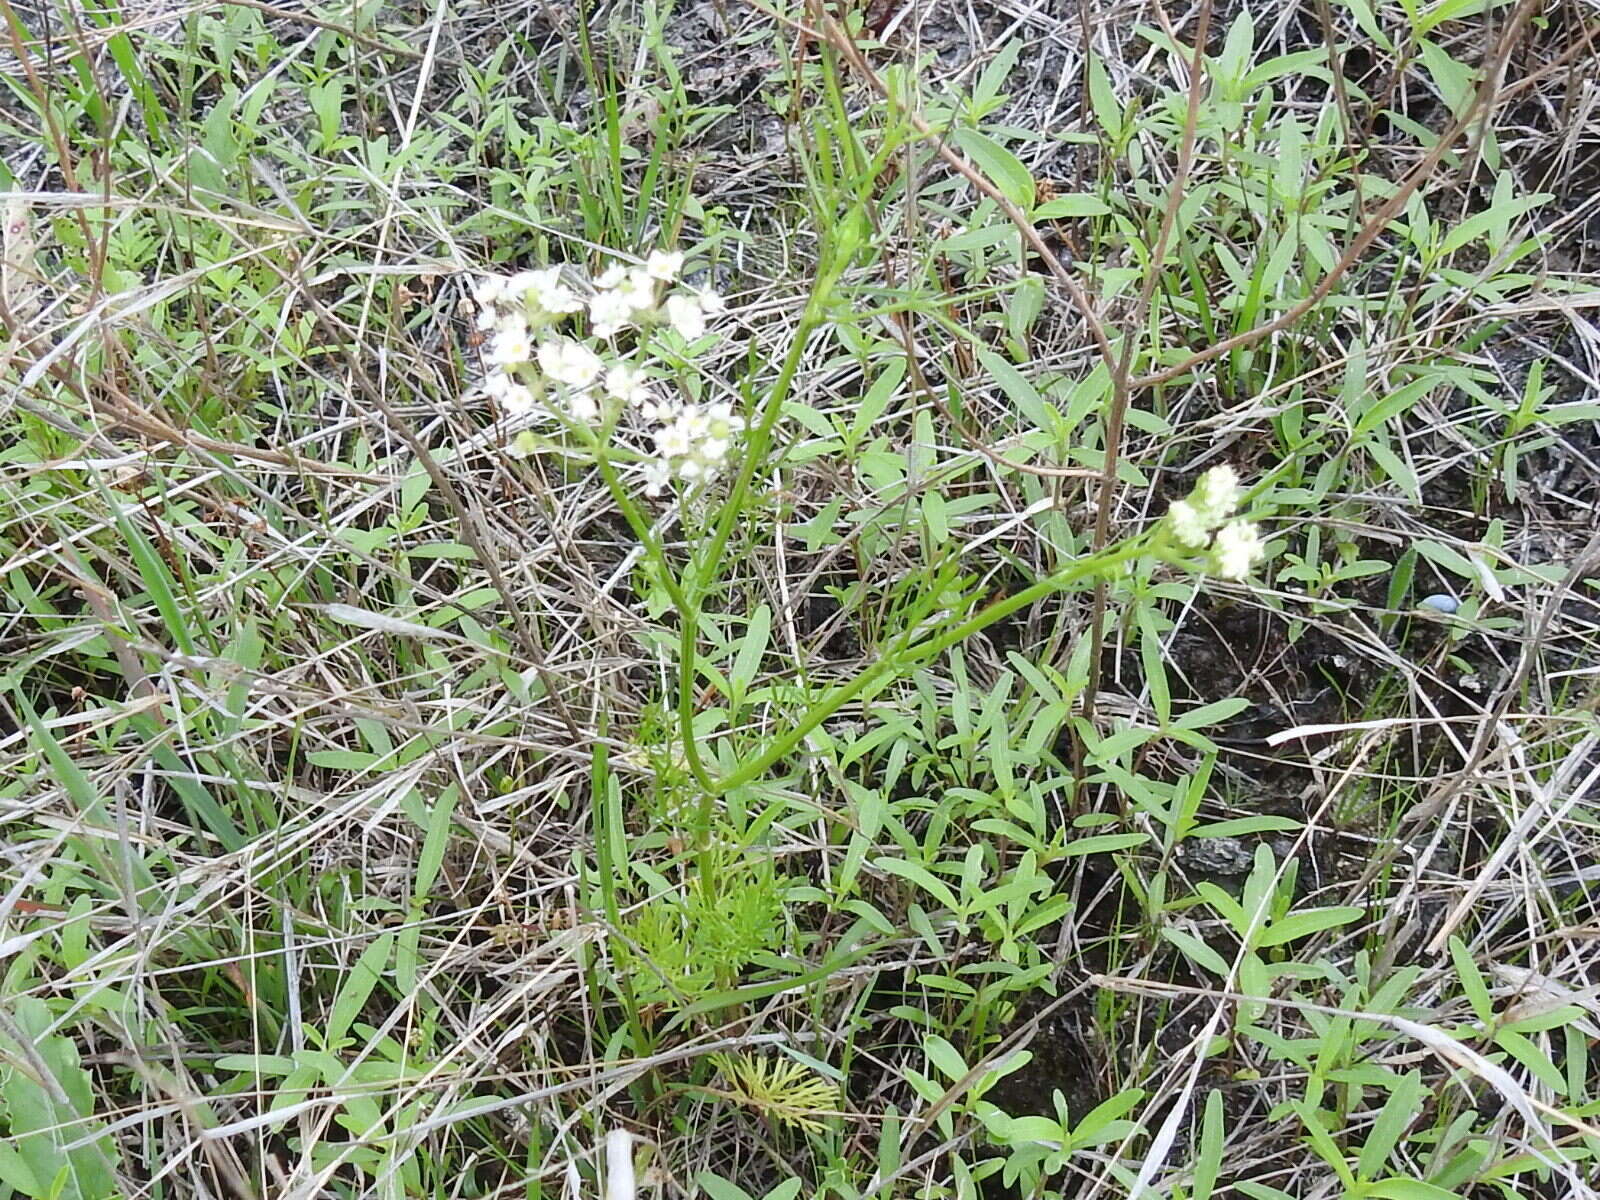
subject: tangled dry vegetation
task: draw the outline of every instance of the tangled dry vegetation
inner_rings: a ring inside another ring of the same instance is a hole
[[[1095,0],[468,0],[430,5],[4,0],[4,449],[0,451],[0,1196],[57,1197],[916,1197],[1580,1198],[1600,1194],[1597,647],[1600,643],[1600,11],[1591,0],[1204,0],[1189,9]],[[555,268],[538,286],[571,310],[570,343],[539,358],[540,321],[476,312],[484,278]],[[1164,516],[1215,467],[1237,471],[1266,560],[1238,525]],[[584,325],[616,263],[657,272],[613,326]],[[676,251],[700,308],[653,316]],[[626,350],[644,373],[583,393]]]

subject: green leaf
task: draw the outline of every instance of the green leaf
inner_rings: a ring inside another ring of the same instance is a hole
[[[1085,193],[1073,193],[1064,195],[1058,195],[1034,208],[1031,215],[1034,221],[1068,218],[1085,218],[1108,215],[1114,210],[1097,196]]]
[[[1445,49],[1436,43],[1424,38],[1418,40],[1418,48],[1425,69],[1450,107],[1453,116],[1459,119],[1472,101],[1474,94],[1475,69],[1454,59]]]
[[[957,911],[960,906],[954,894],[948,886],[919,864],[900,859],[881,857],[873,862],[877,869],[904,879],[917,885],[951,911]]]
[[[1261,815],[1250,817],[1237,818],[1194,826],[1186,836],[1194,838],[1212,838],[1237,837],[1266,832],[1293,832],[1303,828],[1303,822],[1284,816]]]
[[[1538,419],[1546,424],[1559,425],[1574,422],[1600,421],[1600,404],[1577,402],[1573,402],[1541,409],[1538,414]]]
[[[392,954],[395,937],[393,933],[384,933],[372,942],[360,956],[349,972],[331,1008],[325,1038],[326,1044],[332,1045],[345,1035],[364,1007],[373,990],[380,980]]]
[[[1263,947],[1280,945],[1290,941],[1355,921],[1365,915],[1365,909],[1353,906],[1338,906],[1318,909],[1292,914],[1273,922],[1257,935],[1255,945]]]
[[[1566,1096],[1567,1084],[1563,1074],[1540,1048],[1522,1034],[1509,1029],[1502,1029],[1494,1037],[1495,1044],[1526,1068],[1542,1083],[1557,1095]]]
[[[1069,856],[1080,856],[1135,848],[1149,841],[1149,835],[1142,833],[1111,833],[1076,839],[1070,842],[1062,849],[1061,854]]]
[[[924,1042],[924,1049],[930,1061],[952,1082],[959,1080],[968,1074],[970,1068],[962,1056],[948,1040],[938,1035],[929,1035]]]
[[[1422,1109],[1422,1101],[1426,1090],[1417,1073],[1406,1074],[1393,1089],[1369,1132],[1360,1152],[1357,1169],[1360,1179],[1374,1179],[1381,1170],[1406,1130]]]
[[[161,616],[172,644],[185,654],[195,654],[195,645],[190,633],[196,624],[184,618],[177,598],[175,583],[164,561],[141,531],[124,515],[123,505],[113,500],[113,513],[118,530],[127,545],[146,590]]]
[[[1022,163],[1013,153],[985,134],[971,129],[960,129],[954,132],[952,140],[1010,201],[1025,211],[1032,205],[1035,198],[1035,186],[1031,175]]]
[[[1161,936],[1174,945],[1194,962],[1214,974],[1220,979],[1226,979],[1231,973],[1228,964],[1219,954],[1193,935],[1181,930],[1164,926],[1161,930]]]
[[[1470,953],[1459,937],[1452,936],[1449,942],[1450,955],[1463,991],[1478,1019],[1486,1025],[1492,1024],[1494,1015],[1494,1007],[1485,981]]]
[[[1420,37],[1426,34],[1444,22],[1481,14],[1495,7],[1501,7],[1510,0],[1441,0],[1428,7],[1418,16],[1414,26],[1414,35]]]
[[[699,1185],[713,1200],[754,1200],[749,1193],[737,1184],[709,1171],[702,1171],[695,1177]]]
[[[28,1197],[42,1196],[46,1194],[45,1184],[36,1177],[24,1155],[8,1141],[0,1141],[0,1184]]]
[[[1511,198],[1494,204],[1489,208],[1466,219],[1454,227],[1443,240],[1439,252],[1441,256],[1446,256],[1487,234],[1498,225],[1509,223],[1529,211],[1542,205],[1552,198],[1547,192],[1528,196]]]
[[[973,90],[972,99],[975,115],[982,117],[1004,99],[1001,91],[1010,75],[1023,48],[1023,42],[1019,39],[1011,39],[1005,43],[986,67]]]
[[[1196,1159],[1190,1200],[1210,1200],[1219,1171],[1225,1140],[1223,1096],[1219,1090],[1213,1088],[1208,1094],[1202,1125],[1199,1151]]]
[[[1481,581],[1482,574],[1474,565],[1472,561],[1451,547],[1435,541],[1419,539],[1414,544],[1414,548],[1420,556],[1434,564],[1464,579],[1476,583]]]
[[[1251,702],[1243,697],[1229,697],[1224,699],[1199,706],[1179,715],[1173,724],[1172,728],[1194,730],[1221,723],[1249,707]]]
[[[1115,1136],[1121,1137],[1121,1118],[1131,1111],[1144,1099],[1146,1091],[1136,1088],[1131,1088],[1113,1095],[1086,1114],[1072,1130],[1070,1140],[1073,1147],[1102,1144],[1111,1130],[1118,1130]]]
[[[1461,1200],[1459,1194],[1416,1179],[1394,1177],[1366,1186],[1362,1191],[1365,1197],[1378,1197],[1384,1200]]]
[[[1165,729],[1171,722],[1171,692],[1165,669],[1166,654],[1159,622],[1148,604],[1138,603],[1134,608],[1139,632],[1139,646],[1143,673],[1158,724]]]
[[[1046,430],[1050,429],[1050,422],[1044,401],[1035,387],[1017,368],[1001,355],[982,347],[977,347],[976,352],[979,362],[1000,387],[1017,411],[1036,428]]]
[[[1249,1181],[1238,1181],[1233,1186],[1253,1200],[1295,1200],[1287,1192],[1270,1186]]]
[[[1231,99],[1242,99],[1242,86],[1254,47],[1254,25],[1248,9],[1241,9],[1228,30],[1222,54],[1213,60],[1214,75],[1223,86],[1224,93]]]
[[[730,688],[729,698],[735,706],[741,706],[760,669],[762,660],[768,649],[772,614],[770,608],[764,603],[759,605],[749,617],[744,638],[741,643],[727,681]]]
[[[1414,548],[1408,548],[1395,563],[1387,590],[1386,607],[1397,611],[1407,606],[1406,598],[1410,593],[1415,574],[1415,568],[1418,555]]]
[[[213,1065],[219,1070],[234,1071],[255,1075],[289,1075],[296,1067],[294,1060],[286,1056],[261,1054],[237,1054],[220,1056]]]
[[[433,806],[423,845],[418,857],[413,888],[413,902],[419,904],[425,901],[442,865],[450,829],[451,820],[458,796],[458,789],[452,784],[445,789]]]
[[[1203,880],[1196,888],[1197,894],[1221,914],[1242,938],[1250,922],[1244,907],[1232,896],[1213,883]]]
[[[1302,1100],[1294,1102],[1290,1105],[1300,1118],[1308,1140],[1325,1163],[1332,1168],[1348,1192],[1356,1192],[1358,1186],[1341,1149],[1323,1126],[1320,1114],[1314,1106]]]
[[[116,1194],[116,1148],[109,1138],[97,1133],[102,1127],[95,1117],[90,1075],[81,1065],[73,1039],[57,1032],[51,1011],[43,1001],[25,996],[9,1000],[13,1022],[30,1043],[31,1055],[0,1034],[0,1111],[8,1120],[7,1148],[15,1152],[0,1162],[0,1176],[13,1187],[28,1179],[37,1187],[25,1195],[63,1200],[106,1200]],[[48,1082],[31,1074],[37,1065],[50,1073]]]
[[[1110,139],[1115,142],[1120,139],[1126,121],[1123,107],[1117,96],[1104,63],[1098,54],[1090,53],[1088,59],[1088,91],[1095,118]]]

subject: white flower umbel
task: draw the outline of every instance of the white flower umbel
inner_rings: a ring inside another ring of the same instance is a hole
[[[505,278],[500,276],[483,276],[476,281],[473,288],[473,301],[482,308],[491,309],[504,296]]]
[[[1202,549],[1207,545],[1213,532],[1233,515],[1239,505],[1240,491],[1238,476],[1232,467],[1225,464],[1211,468],[1203,474],[1187,498],[1173,503],[1167,514],[1167,529],[1173,540],[1188,549]]]
[[[686,459],[690,454],[694,445],[689,429],[685,422],[686,413],[680,413],[675,421],[657,431],[655,435],[655,442],[658,455],[665,461],[669,462]]]
[[[1231,519],[1240,505],[1242,491],[1238,476],[1231,466],[1220,465],[1205,471],[1187,498],[1171,504],[1162,527],[1168,544],[1189,552],[1210,550],[1200,564],[1204,570],[1221,578],[1236,581],[1245,579],[1264,556],[1264,543],[1256,526],[1248,521]],[[1193,567],[1196,562],[1187,554],[1180,554],[1172,560]]]
[[[645,270],[612,266],[596,280],[597,292],[588,304],[591,331],[594,335],[608,340],[639,323],[655,311],[657,278]]]
[[[692,288],[681,283],[686,259],[680,251],[658,249],[648,253],[641,264],[611,263],[585,286],[578,283],[572,267],[555,266],[475,279],[471,284],[488,371],[483,388],[502,414],[588,427],[591,434],[618,441],[636,460],[645,493],[658,496],[675,482],[694,489],[718,477],[746,427],[730,403],[688,404],[672,381],[680,377],[696,347],[646,337],[648,332],[669,325],[685,343],[701,341],[728,305],[714,290]],[[544,442],[525,430],[511,448],[514,454],[530,454]]]
[[[1224,464],[1206,470],[1190,495],[1190,501],[1206,521],[1213,527],[1221,524],[1237,510],[1240,497],[1240,486],[1237,474],[1231,466]]]
[[[495,366],[508,370],[530,362],[533,356],[532,341],[526,325],[519,321],[505,324],[494,336],[490,344],[489,357]]]
[[[719,402],[706,406],[687,404],[678,409],[670,423],[658,430],[655,436],[658,464],[647,470],[647,486],[653,486],[671,476],[691,484],[713,480],[724,466],[734,440],[743,427],[729,403]]]
[[[571,388],[587,388],[599,375],[603,366],[601,359],[585,345],[569,338],[555,337],[541,342],[538,347],[537,359],[540,370],[548,377]]]
[[[709,288],[701,288],[696,293],[696,299],[703,313],[708,316],[716,316],[724,314],[727,306],[725,300],[719,293]]]
[[[590,331],[597,337],[609,340],[626,329],[631,327],[634,321],[635,309],[628,296],[619,289],[613,288],[598,292],[589,302]]]
[[[1264,555],[1264,544],[1255,525],[1245,521],[1232,521],[1217,532],[1212,552],[1212,569],[1219,578],[1237,581],[1244,580]]]
[[[605,389],[610,397],[632,407],[640,407],[652,400],[652,394],[644,379],[643,373],[637,368],[625,363],[617,363],[606,372],[604,383]]]
[[[656,279],[645,270],[636,268],[629,271],[616,290],[635,313],[643,313],[654,310],[656,306]]]
[[[561,267],[550,267],[545,269],[521,272],[509,281],[507,290],[520,297],[531,308],[542,314],[560,316],[583,310],[583,301],[561,281]]]
[[[594,424],[598,422],[601,412],[599,403],[592,390],[585,389],[570,391],[566,397],[566,405],[572,417],[576,420],[585,424]]]
[[[513,376],[496,370],[488,375],[485,382],[485,391],[500,404],[509,415],[518,416],[531,411],[535,404],[536,398],[532,390]]]
[[[652,498],[661,496],[671,480],[671,469],[667,462],[658,458],[647,460],[643,470],[645,493]]]
[[[684,255],[680,252],[671,252],[656,250],[649,253],[644,270],[651,279],[671,284],[677,279],[683,265]]]

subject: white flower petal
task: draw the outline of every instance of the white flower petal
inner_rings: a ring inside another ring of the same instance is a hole
[[[674,295],[667,299],[665,307],[668,321],[681,337],[689,341],[697,339],[705,333],[706,326],[704,313],[696,300],[689,297]]]
[[[597,336],[609,338],[631,323],[634,310],[624,293],[616,290],[598,292],[589,303],[589,314],[592,330]]]
[[[592,423],[598,420],[600,414],[598,405],[592,393],[586,390],[570,392],[567,397],[567,404],[572,416],[580,422]]]
[[[586,346],[567,338],[552,338],[540,343],[537,353],[539,368],[550,378],[574,388],[583,388],[594,382],[602,368],[601,360]]]
[[[681,252],[671,252],[656,250],[650,253],[646,261],[644,271],[651,279],[671,283],[677,278],[682,268],[684,256]]]
[[[652,459],[645,464],[644,471],[646,494],[653,497],[660,495],[670,482],[671,472],[668,463],[661,459]]]

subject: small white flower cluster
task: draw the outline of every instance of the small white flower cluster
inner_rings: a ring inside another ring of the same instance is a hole
[[[677,282],[683,266],[682,253],[653,251],[642,266],[612,265],[593,280],[593,294],[586,299],[564,280],[561,266],[479,279],[472,293],[478,309],[477,324],[486,341],[487,392],[510,416],[528,414],[542,402],[576,422],[611,429],[622,411],[655,428],[649,434],[655,453],[643,466],[647,494],[659,495],[674,478],[690,484],[712,480],[718,473],[743,425],[728,403],[689,404],[657,389],[645,367],[659,360],[658,348],[647,335],[654,329],[671,328],[689,349],[707,333],[709,319],[725,312],[725,301],[712,290],[663,292]],[[586,335],[567,324],[582,313]],[[618,343],[629,331],[638,331],[628,347]]]
[[[1243,580],[1264,555],[1264,545],[1256,525],[1242,520],[1230,520],[1240,502],[1240,486],[1237,474],[1229,465],[1210,468],[1200,479],[1188,497],[1171,504],[1165,522],[1167,532],[1174,542],[1188,550],[1203,550],[1210,546],[1210,570],[1222,579]]]

